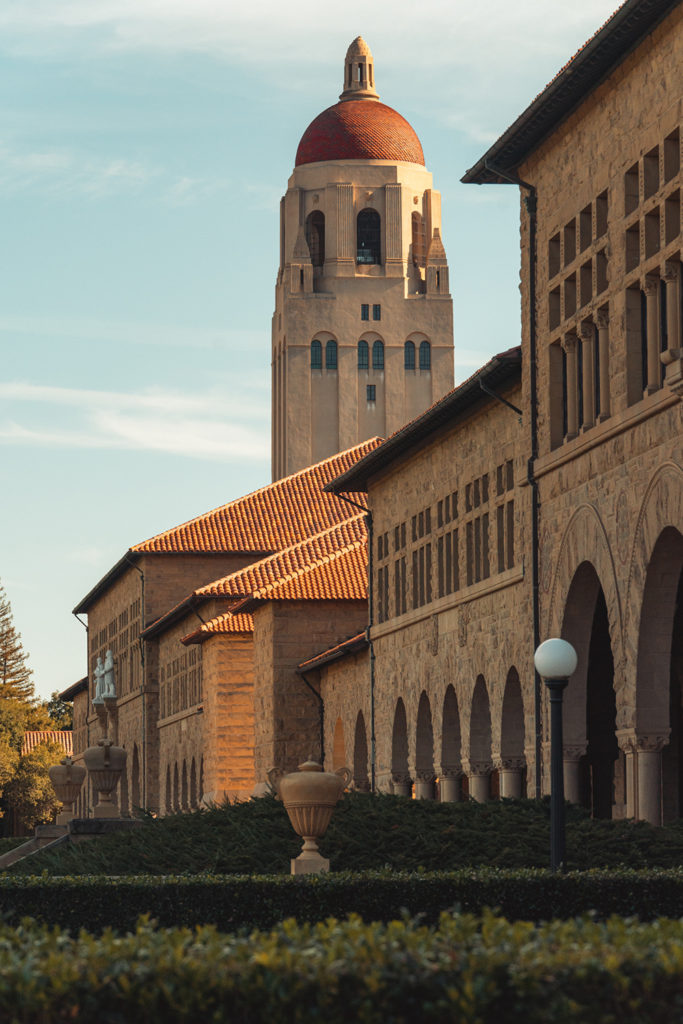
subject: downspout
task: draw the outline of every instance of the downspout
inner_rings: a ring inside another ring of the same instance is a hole
[[[371,747],[370,753],[371,783],[371,793],[376,793],[376,747],[375,724],[375,661],[374,646],[371,633],[374,614],[373,589],[373,522],[371,509],[361,505],[340,493],[335,492],[340,499],[364,512],[368,534],[368,624],[366,632],[369,648],[370,678],[370,711]]]
[[[307,686],[318,700],[319,708],[319,732],[320,754],[320,763],[324,770],[325,755],[324,736],[324,701],[321,694],[310,682],[303,671],[299,670],[299,674]]]
[[[530,455],[527,465],[527,481],[531,489],[531,535],[533,646],[535,652],[540,642],[539,566],[539,524],[540,502],[537,482],[534,470],[536,460],[538,456],[536,354],[537,343],[536,320],[536,260],[537,238],[537,188],[513,173],[499,168],[486,159],[484,167],[501,178],[527,191],[524,203],[528,214],[529,230],[528,262],[529,298],[528,323],[529,343],[530,425]],[[535,795],[538,800],[541,796],[541,760],[542,748],[541,681],[539,674],[534,669],[535,756],[536,760],[535,783]]]
[[[140,634],[139,639],[139,646],[141,669],[142,717],[142,785],[141,800],[143,808],[147,810],[147,750],[146,727],[145,680],[145,661],[144,640]],[[125,554],[124,559],[140,574],[141,588],[141,633],[145,626],[145,581],[144,572]]]

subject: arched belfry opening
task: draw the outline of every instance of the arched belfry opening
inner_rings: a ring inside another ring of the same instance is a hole
[[[325,217],[323,212],[319,210],[314,210],[306,217],[305,228],[306,240],[310,254],[311,262],[314,268],[322,268],[325,261]]]
[[[381,264],[381,219],[379,213],[373,209],[362,209],[357,216],[357,247],[356,262],[360,265],[366,265]]]

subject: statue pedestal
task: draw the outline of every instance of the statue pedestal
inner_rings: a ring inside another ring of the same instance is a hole
[[[301,854],[296,858],[291,860],[291,875],[300,875],[329,872],[330,866],[330,861],[322,857],[318,851],[317,844],[314,839],[305,838],[303,849]]]

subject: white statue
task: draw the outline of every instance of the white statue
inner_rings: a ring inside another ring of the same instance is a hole
[[[107,650],[105,655],[104,670],[104,679],[102,693],[103,698],[116,698],[114,671],[114,658],[111,650]]]
[[[103,680],[105,669],[102,663],[102,659],[98,655],[96,666],[94,670],[95,688],[95,696],[93,700],[93,705],[99,704],[103,704],[103,697],[102,693],[103,687]]]

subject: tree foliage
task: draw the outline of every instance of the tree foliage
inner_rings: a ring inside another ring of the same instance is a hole
[[[59,805],[48,774],[49,767],[60,762],[64,755],[64,749],[59,743],[49,742],[40,744],[27,754],[18,758],[15,764],[13,773],[5,785],[4,796],[8,806],[13,809],[15,822],[28,829],[52,821]]]
[[[0,582],[0,698],[31,702],[35,694],[32,680],[32,671],[28,664],[28,659],[21,642],[21,635],[16,631],[13,620],[11,606],[3,587]]]
[[[70,730],[73,726],[73,704],[69,702],[62,700],[58,691],[54,691],[51,695],[50,700],[45,702],[44,706],[50,721],[50,728],[58,730]]]

